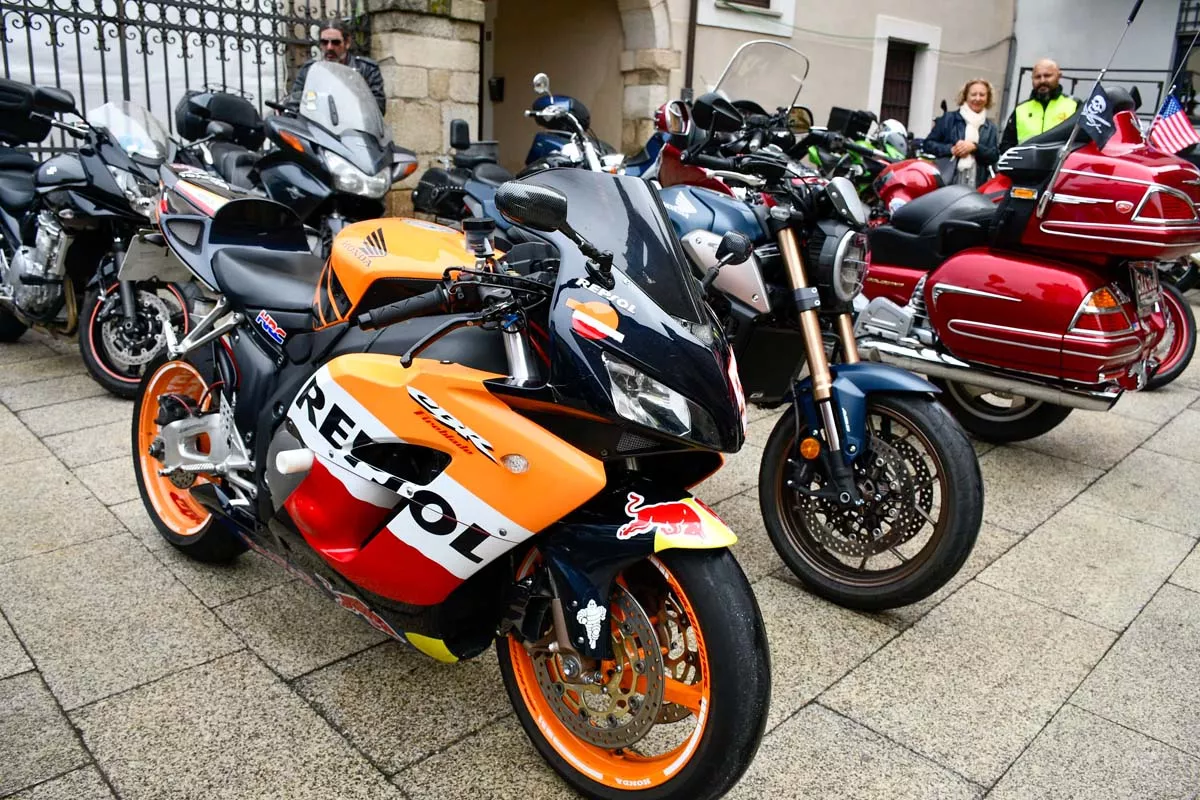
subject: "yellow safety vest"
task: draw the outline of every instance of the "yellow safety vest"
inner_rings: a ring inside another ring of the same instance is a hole
[[[1038,101],[1034,99],[1027,100],[1016,107],[1015,112],[1018,143],[1023,143],[1028,139],[1060,124],[1071,117],[1077,110],[1079,104],[1075,99],[1065,95],[1061,95],[1048,103],[1045,107]]]

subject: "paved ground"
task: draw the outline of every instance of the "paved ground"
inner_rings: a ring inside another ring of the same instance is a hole
[[[181,559],[154,534],[141,508],[128,460],[130,404],[109,398],[87,378],[73,344],[29,337],[19,345],[0,346],[0,796],[27,800],[125,798],[552,798],[568,794],[530,748],[511,713],[493,657],[447,668],[401,649],[252,554],[232,568],[202,567]],[[1110,414],[1075,413],[1058,431],[1020,447],[979,448],[987,491],[986,524],[971,560],[951,586],[922,604],[875,617],[841,610],[805,595],[781,568],[761,526],[754,486],[758,457],[774,420],[758,415],[750,445],[700,490],[742,537],[735,551],[752,580],[770,632],[774,674],[770,732],[738,794],[745,797],[946,798],[1196,798],[1200,781],[1200,359],[1190,372],[1164,392],[1124,398]]]

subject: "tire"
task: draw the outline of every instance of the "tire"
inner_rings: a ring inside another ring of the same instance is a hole
[[[682,647],[682,653],[696,652],[683,666],[682,681],[667,680],[665,685],[701,687],[689,700],[702,710],[698,716],[679,705],[663,705],[648,736],[628,748],[647,747],[683,724],[680,744],[662,754],[626,756],[625,751],[607,749],[584,741],[563,724],[536,679],[535,659],[511,635],[496,642],[502,679],[523,728],[542,757],[578,794],[602,800],[659,800],[666,798],[705,800],[722,796],[740,780],[761,742],[769,708],[770,668],[764,623],[745,575],[727,550],[668,551],[630,568],[622,575],[639,603],[650,607],[655,585],[684,600],[675,606],[698,631],[695,652]],[[618,584],[608,607],[614,608],[623,589]],[[557,683],[570,693],[578,684]],[[659,609],[658,614],[672,624],[672,616]],[[614,636],[618,635],[617,625],[607,621]],[[673,665],[667,668],[671,674],[680,675]],[[666,658],[676,649],[668,646]]]
[[[1185,371],[1191,362],[1196,346],[1196,322],[1193,310],[1178,287],[1164,282],[1161,286],[1164,312],[1167,317],[1169,329],[1155,355],[1160,361],[1159,366],[1147,382],[1145,389],[1152,390],[1169,384]]]
[[[812,593],[838,605],[857,610],[878,611],[915,603],[938,591],[959,571],[974,546],[983,520],[983,484],[976,454],[961,427],[933,398],[904,395],[870,395],[867,421],[880,420],[881,430],[873,429],[872,442],[856,463],[855,472],[860,492],[870,491],[867,510],[851,518],[833,501],[805,496],[791,485],[825,486],[813,463],[799,458],[794,408],[781,416],[767,442],[759,475],[759,498],[765,525],[773,546],[799,581]],[[899,424],[910,432],[896,441],[889,439]],[[917,461],[925,464],[926,483]],[[867,568],[872,559],[880,569]],[[886,515],[881,520],[869,514]]]
[[[209,371],[189,361],[160,358],[150,365],[137,389],[131,426],[133,465],[140,495],[147,513],[158,531],[169,544],[194,560],[211,563],[225,563],[233,560],[246,549],[245,543],[227,523],[217,518],[195,500],[187,489],[176,486],[167,478],[156,474],[161,462],[149,454],[149,450],[160,427],[154,422],[158,412],[158,398],[164,394],[183,394],[197,402],[201,400],[209,381],[201,374]]]
[[[1196,259],[1200,254],[1178,259],[1175,263],[1166,263],[1163,277],[1177,288],[1181,293],[1185,293],[1200,285],[1200,267]]]
[[[1005,406],[987,397],[1001,398],[987,390],[951,381],[931,379],[943,392],[938,398],[968,433],[980,440],[996,443],[1007,443],[1027,440],[1045,434],[1059,425],[1070,415],[1072,409],[1026,398],[1012,397],[1013,401],[1021,401],[1022,405]],[[984,393],[975,396],[972,390]]]
[[[103,320],[104,314],[121,305],[117,286],[113,285],[102,299],[97,291],[89,291],[81,308],[78,334],[80,350],[84,363],[93,379],[115,396],[131,399],[136,395],[144,371],[149,362],[138,364],[109,351],[105,333],[121,335],[117,328],[121,323],[119,319]],[[143,359],[149,356],[151,362],[165,350],[165,339],[161,333],[153,334],[158,320],[148,316],[151,312],[142,305],[151,299],[166,300],[145,286],[140,285],[134,288],[138,292],[139,337],[155,339],[150,352],[128,353],[136,359]],[[163,288],[171,300],[162,305],[171,313],[172,324],[176,325],[178,335],[182,336],[189,328],[188,304],[180,287],[169,283]],[[175,307],[171,308],[166,303],[173,303]]]
[[[12,343],[18,341],[28,328],[27,326],[6,309],[0,307],[0,343]]]

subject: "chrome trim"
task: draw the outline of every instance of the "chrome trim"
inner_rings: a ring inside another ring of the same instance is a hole
[[[1110,204],[1116,202],[1109,199],[1101,199],[1085,197],[1076,195],[1058,194],[1054,194],[1051,201],[1053,203],[1059,203],[1067,205],[1083,205]]]
[[[1047,352],[1058,353],[1062,351],[1062,347],[1047,347],[1006,340],[999,341],[979,334],[957,329],[954,323],[962,321],[954,320],[948,324],[948,328],[953,332],[966,337],[1006,345]],[[985,323],[972,323],[993,329],[1019,333],[1030,333],[1040,336],[1053,338],[1053,335],[1029,330]]]
[[[1043,233],[1050,235],[1059,235],[1074,238],[1079,238],[1096,241],[1115,242],[1125,244],[1133,244],[1150,247],[1162,247],[1164,243],[1128,238],[1118,238],[1072,233],[1064,231],[1047,229],[1044,222],[1040,228]],[[1200,240],[1180,244],[1179,247],[1200,249]],[[1146,225],[1141,227],[1145,229]]]
[[[1060,174],[1069,174],[1104,181],[1113,181],[1129,183],[1146,186],[1157,186],[1161,185],[1154,182],[1120,176],[1100,175],[1095,173],[1069,169],[1062,169]]]
[[[1174,227],[1181,227],[1185,225],[1195,227],[1200,233],[1200,225],[1194,220],[1185,222],[1180,226],[1170,226],[1158,223],[1141,224],[1127,223],[1095,223],[1070,221],[1048,220],[1043,226],[1047,224],[1073,227],[1078,228],[1099,228],[1109,230],[1129,229],[1135,231],[1161,230],[1165,233],[1167,228]]]
[[[944,293],[950,293],[997,299],[1020,303],[1021,299],[995,293],[955,285],[947,283],[939,283],[932,288],[931,299],[935,306],[940,295]]]
[[[1147,189],[1134,211],[1131,219],[1135,222],[1143,222],[1173,227],[1178,227],[1192,224],[1198,221],[1195,203],[1184,193],[1171,187],[1158,184]],[[1190,220],[1171,220],[1163,218],[1142,217],[1141,212],[1151,197],[1159,192],[1171,195],[1186,202],[1193,215]]]

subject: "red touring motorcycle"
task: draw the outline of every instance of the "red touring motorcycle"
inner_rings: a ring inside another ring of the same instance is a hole
[[[1200,198],[1200,172],[1191,164],[1147,147],[1133,114],[1134,104],[1127,91],[1112,88],[1115,133],[1102,151],[1089,141],[1072,149],[1053,188],[1048,186],[1060,152],[1070,137],[1072,124],[1061,125],[1007,152],[997,168],[1009,186],[999,203],[964,185],[939,188],[896,208],[889,223],[870,230],[871,263],[864,291],[871,301],[859,314],[854,330],[863,354],[925,374],[945,389],[941,399],[973,435],[991,441],[1020,441],[1046,433],[1064,420],[1072,409],[1108,410],[1125,390],[1142,389],[1160,364],[1156,355],[1167,329],[1157,265],[1200,249],[1200,223],[1195,204]]]

